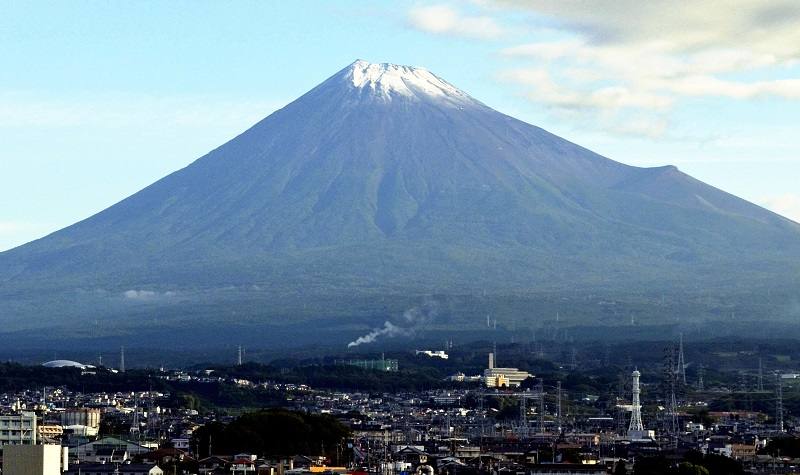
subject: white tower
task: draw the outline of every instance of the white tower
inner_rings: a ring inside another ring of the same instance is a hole
[[[639,378],[641,374],[638,370],[634,370],[632,374],[633,383],[632,384],[632,413],[628,433],[631,438],[641,438],[644,431],[641,415],[640,390]]]

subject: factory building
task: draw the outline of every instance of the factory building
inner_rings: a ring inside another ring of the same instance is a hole
[[[488,367],[483,374],[483,382],[485,386],[490,388],[513,387],[519,387],[523,380],[533,376],[525,371],[514,368],[495,367],[495,353],[489,353]]]
[[[63,428],[68,429],[74,434],[89,436],[97,436],[99,431],[101,415],[100,409],[94,408],[67,408],[61,415],[61,421]]]

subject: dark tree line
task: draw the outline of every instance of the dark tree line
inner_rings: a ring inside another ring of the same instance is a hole
[[[192,442],[199,452],[200,458],[212,455],[232,455],[238,453],[249,453],[266,456],[326,455],[335,463],[343,461],[347,438],[350,433],[349,429],[335,418],[328,415],[317,415],[277,409],[246,413],[228,424],[212,422],[201,427],[194,432]]]

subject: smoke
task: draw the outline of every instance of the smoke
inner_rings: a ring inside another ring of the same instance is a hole
[[[408,335],[407,330],[397,326],[388,321],[385,321],[383,327],[373,330],[369,333],[351,342],[347,346],[349,348],[368,343],[372,343],[381,336],[392,337],[402,335]]]
[[[350,348],[365,344],[373,343],[381,337],[390,338],[398,336],[412,336],[420,329],[432,322],[438,314],[438,305],[435,301],[430,301],[418,306],[413,307],[404,311],[399,324],[395,324],[389,321],[385,321],[382,327],[377,328],[349,343],[346,347]]]

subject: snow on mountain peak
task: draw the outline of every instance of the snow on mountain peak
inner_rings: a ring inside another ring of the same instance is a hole
[[[359,89],[368,89],[386,100],[390,100],[395,95],[413,98],[431,97],[445,100],[449,102],[463,102],[471,100],[467,94],[428,71],[422,68],[383,63],[371,63],[361,60],[357,60],[346,69],[347,78],[351,81],[353,86]]]

